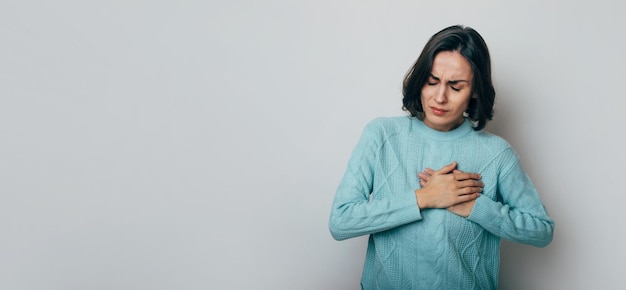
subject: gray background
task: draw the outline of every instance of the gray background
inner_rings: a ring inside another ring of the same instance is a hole
[[[557,225],[553,243],[544,249],[502,242],[501,289],[613,289],[622,287],[625,254],[624,207],[624,76],[624,14],[615,1],[220,1],[29,1],[3,0],[0,9],[0,289],[357,289],[367,239],[363,237],[336,243],[326,229],[331,202],[350,153],[366,123],[375,117],[401,115],[401,79],[432,33],[452,24],[471,25],[483,35],[491,49],[497,93],[496,117],[488,129],[506,138],[516,149]]]

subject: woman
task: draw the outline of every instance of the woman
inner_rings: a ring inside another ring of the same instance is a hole
[[[516,153],[504,139],[481,130],[492,117],[495,94],[491,79],[490,56],[483,38],[471,27],[453,26],[444,29],[431,37],[414,65],[406,75],[403,85],[403,109],[409,112],[410,116],[379,118],[368,124],[352,154],[344,176],[338,188],[331,211],[330,230],[336,241],[369,234],[368,247],[361,282],[362,289],[497,289],[500,238],[541,247],[548,245],[552,240],[554,223],[547,213],[536,190],[523,169]]]

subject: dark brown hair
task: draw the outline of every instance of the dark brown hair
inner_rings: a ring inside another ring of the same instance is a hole
[[[488,120],[492,120],[495,95],[495,90],[492,83],[490,55],[486,44],[481,35],[472,28],[455,25],[444,29],[433,35],[425,46],[416,62],[407,73],[403,82],[403,109],[407,111],[413,116],[422,120],[424,116],[421,99],[421,92],[431,73],[433,62],[438,53],[444,51],[455,51],[460,53],[470,64],[473,74],[473,80],[471,96],[476,96],[471,98],[466,112],[469,119],[473,121],[475,130],[480,130],[484,128]]]

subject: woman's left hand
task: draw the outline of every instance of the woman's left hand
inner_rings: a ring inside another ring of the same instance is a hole
[[[477,199],[474,199],[469,201],[461,203],[448,207],[447,210],[453,213],[462,217],[468,217],[471,213],[476,200]]]
[[[448,207],[447,210],[457,215],[464,217],[468,217],[471,213],[476,200],[474,199],[469,201],[461,203]],[[424,187],[430,180],[435,171],[429,168],[425,168],[423,172],[418,173],[418,175],[420,186]],[[463,171],[458,170],[454,170],[455,173],[460,173]]]
[[[424,187],[428,182],[434,173],[434,169],[433,171],[431,168],[427,168],[422,172],[418,173],[419,183],[421,187]]]

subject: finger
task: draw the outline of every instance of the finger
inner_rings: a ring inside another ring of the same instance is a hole
[[[461,203],[471,201],[476,199],[481,195],[478,193],[474,193],[476,194],[470,194],[462,196],[460,196]]]
[[[419,180],[420,185],[424,186],[428,183],[429,183],[431,179],[430,175],[429,177],[420,177]]]
[[[482,188],[480,187],[466,187],[459,190],[459,196],[461,196],[475,194],[482,192]]]
[[[427,179],[431,176],[423,172],[419,172],[421,173],[418,173],[418,177],[421,179]]]
[[[472,179],[466,179],[468,180],[459,181],[458,185],[460,188],[469,187],[484,187],[484,183],[481,181],[476,180]]]
[[[476,192],[475,193],[471,193],[458,196],[458,199],[462,201],[463,202],[475,199],[479,197],[480,195],[480,193]]]
[[[455,161],[451,163],[447,165],[446,165],[440,169],[436,171],[435,170],[435,174],[446,174],[450,173],[455,169],[457,165],[456,161]]]
[[[426,168],[424,169],[424,173],[426,173],[428,175],[432,175],[436,172],[432,169],[430,168]]]
[[[481,175],[476,173],[468,173],[462,172],[464,173],[453,173],[456,181],[457,180],[458,181],[471,179],[475,180],[479,180],[481,179]]]
[[[470,173],[470,178],[472,179],[479,180],[483,177],[480,174],[476,173]]]

